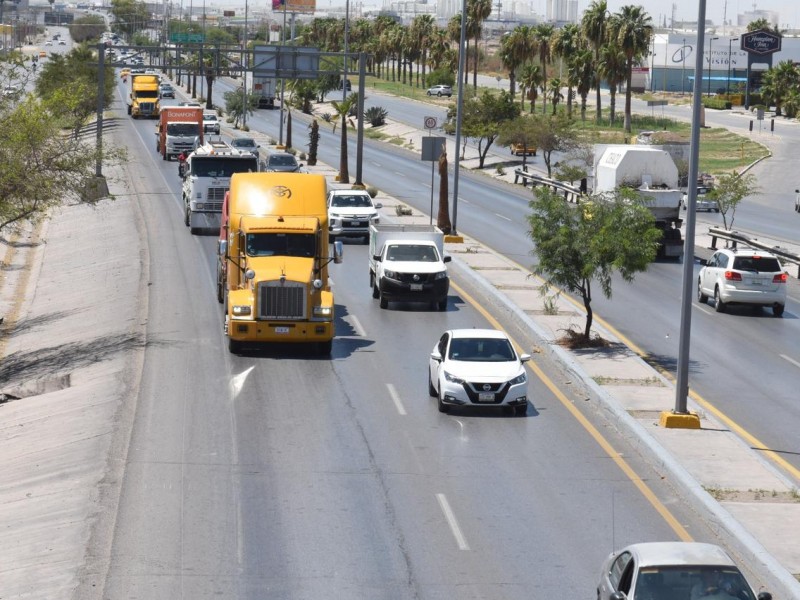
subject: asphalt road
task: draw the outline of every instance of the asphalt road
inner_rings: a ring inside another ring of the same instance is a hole
[[[337,302],[337,335],[331,360],[306,355],[301,349],[279,347],[235,357],[227,352],[214,285],[214,236],[192,236],[182,222],[176,163],[163,161],[154,153],[153,122],[123,119],[117,134],[129,148],[138,201],[145,221],[150,273],[145,361],[128,455],[103,598],[309,598],[592,598],[601,561],[610,550],[634,541],[678,539],[673,524],[683,525],[695,539],[713,541],[701,518],[602,421],[564,379],[560,369],[539,356],[534,360],[611,442],[614,456],[603,450],[540,379],[531,378],[532,403],[524,419],[492,411],[442,415],[427,394],[426,365],[429,351],[444,328],[492,326],[490,321],[455,288],[445,314],[409,305],[381,311],[368,290],[366,246],[347,243],[344,263],[331,268]],[[622,455],[676,518],[670,525],[616,465]],[[525,348],[534,343],[512,328]],[[491,299],[477,299],[492,314]]]
[[[795,433],[800,426],[800,411],[793,399],[800,384],[800,321],[800,298],[790,295],[783,319],[773,320],[769,310],[756,312],[735,308],[728,314],[720,315],[696,303],[692,327],[690,387],[757,437],[765,447],[779,451],[796,469],[800,469],[800,450]],[[592,302],[597,316],[610,324],[666,370],[674,374],[677,363],[682,265],[670,262],[657,262],[630,285],[616,279],[611,300],[596,293]],[[535,263],[525,221],[530,191],[461,170],[457,223],[458,230],[528,267]],[[775,134],[753,136],[772,147],[775,157],[757,164],[751,172],[758,177],[763,192],[743,202],[735,213],[734,227],[753,234],[794,243],[800,242],[797,215],[793,212],[794,190],[798,183],[792,178],[792,150],[800,141],[800,126],[778,121]],[[431,211],[430,165],[419,160],[419,155],[388,144],[365,140],[364,180],[422,211]],[[743,115],[708,111],[706,123],[748,134],[749,119]],[[260,111],[250,120],[253,126],[277,136],[279,111]],[[431,110],[422,103],[393,99],[391,106],[403,105],[402,118],[418,122]],[[338,165],[337,137],[324,130],[320,159]],[[698,218],[698,227],[722,224],[720,215],[704,214]],[[690,118],[689,107],[667,107],[668,116]],[[351,177],[354,172],[355,136],[351,131],[349,156]],[[304,133],[296,116],[294,136]],[[389,103],[383,97],[376,104]],[[303,145],[294,137],[295,146]]]

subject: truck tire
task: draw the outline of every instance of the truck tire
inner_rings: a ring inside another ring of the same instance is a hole
[[[443,298],[445,299],[439,301],[437,307],[440,312],[443,312],[447,310],[448,302],[447,298]]]
[[[242,343],[229,337],[228,342],[228,348],[230,353],[235,354],[239,354],[242,349]]]
[[[130,116],[132,113],[132,109],[131,105],[128,105],[127,108],[127,114]]]
[[[317,342],[317,351],[319,356],[325,356],[329,357],[332,352],[332,348],[333,340],[329,340],[324,342]]]
[[[380,297],[380,291],[377,285],[374,281],[374,275],[372,276],[373,282],[372,293],[372,297],[376,299]]]
[[[379,290],[379,305],[381,309],[387,309],[388,307],[388,300],[385,295],[384,293]]]
[[[185,203],[184,218],[184,223],[186,227],[190,226],[190,212],[189,208]]]
[[[222,304],[224,301],[224,288],[221,273],[218,265],[217,274],[217,298],[219,303]]]

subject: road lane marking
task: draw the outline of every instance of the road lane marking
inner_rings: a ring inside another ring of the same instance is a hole
[[[494,215],[500,218],[510,222],[513,220],[511,219],[498,213],[494,213]]]
[[[230,381],[231,396],[235,399],[240,392],[247,378],[251,371],[256,367],[251,366],[241,373],[232,377]]]
[[[800,362],[797,361],[783,354],[780,354],[779,356],[790,363],[799,368],[800,368]]]
[[[357,336],[362,337],[367,337],[364,329],[355,315],[350,315],[351,324]]]
[[[544,384],[566,409],[624,473],[633,484],[660,515],[682,541],[693,541],[692,537],[679,521],[661,501],[652,490],[637,474],[624,458],[591,422],[578,409],[541,369],[530,360],[526,365]],[[451,281],[450,286],[479,312],[495,328],[508,334],[496,319],[473,298],[461,288]],[[515,340],[509,336],[515,347],[519,350],[520,346]]]
[[[436,497],[442,511],[455,538],[460,550],[468,551],[470,549],[460,528],[453,512],[444,494],[437,492]]]
[[[395,405],[398,412],[401,416],[405,416],[407,413],[405,409],[398,393],[394,385],[388,382],[386,385],[389,393]]]

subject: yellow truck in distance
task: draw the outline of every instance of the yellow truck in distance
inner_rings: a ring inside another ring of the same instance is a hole
[[[158,75],[152,74],[130,74],[131,83],[130,92],[128,100],[128,114],[135,119],[140,117],[153,118],[158,118],[160,110],[159,91],[160,79]]]
[[[296,173],[261,172],[257,173],[233,173],[223,205],[218,251],[217,287],[218,299],[225,307],[225,329],[231,353],[239,352],[245,342],[277,343],[290,342],[313,344],[320,355],[331,354],[334,332],[334,296],[329,284],[328,264],[342,261],[342,243],[334,242],[331,257],[327,207],[327,185],[323,175]]]

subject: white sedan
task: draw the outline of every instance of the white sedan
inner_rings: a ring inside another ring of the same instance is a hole
[[[528,354],[518,355],[505,333],[490,329],[459,329],[445,332],[434,347],[429,360],[428,388],[430,396],[437,397],[439,411],[447,413],[453,406],[513,406],[517,414],[524,415],[527,410],[527,376],[524,364],[532,357]]]

